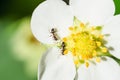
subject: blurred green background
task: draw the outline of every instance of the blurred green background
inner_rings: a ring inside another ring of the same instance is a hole
[[[43,53],[45,50],[45,46],[41,45],[33,36],[30,29],[30,19],[33,11],[37,6],[39,4],[45,0],[1,0],[0,3],[0,80],[37,80],[37,66],[42,52]],[[120,1],[118,0],[114,0],[116,6],[116,10],[115,15],[120,14]],[[64,0],[67,1],[69,0]]]
[[[33,36],[30,29],[30,18],[34,9],[36,8],[38,4],[39,4],[44,0],[1,0],[0,3],[0,80],[37,80],[37,67],[41,54],[45,50],[44,46],[41,45]]]

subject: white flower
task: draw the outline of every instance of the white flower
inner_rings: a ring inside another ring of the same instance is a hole
[[[120,53],[119,55],[120,49],[120,40],[119,33],[120,27],[119,29],[120,23],[120,15],[118,15],[114,16],[114,12],[115,10],[113,0],[70,0],[70,5],[66,5],[62,0],[49,0],[45,1],[36,8],[32,16],[31,24],[33,33],[38,40],[46,44],[51,44],[55,43],[55,40],[53,39],[54,35],[53,34],[51,38],[51,34],[50,30],[54,28],[57,28],[57,33],[61,39],[69,35],[68,27],[70,27],[73,23],[74,16],[75,16],[81,21],[85,23],[89,22],[90,24],[90,26],[104,26],[103,28],[103,32],[101,33],[105,34],[109,33],[110,35],[109,37],[105,38],[107,40],[107,44],[104,44],[108,47],[112,47],[113,49],[114,50],[109,50],[110,53],[116,57],[120,59]],[[119,75],[120,71],[120,67],[116,61],[115,61],[110,57],[105,57],[106,60],[102,59],[100,63],[96,63],[89,61],[90,66],[88,67],[87,67],[84,65],[80,65],[76,72],[76,70],[75,65],[73,61],[73,57],[70,53],[62,56],[61,51],[58,47],[51,47],[53,48],[49,48],[45,54],[43,55],[39,68],[39,72],[38,76],[39,80],[74,80],[75,77],[76,79],[77,80],[120,80],[120,76]]]

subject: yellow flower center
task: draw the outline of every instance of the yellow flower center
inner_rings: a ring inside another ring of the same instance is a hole
[[[64,54],[67,54],[69,52],[73,55],[74,59],[74,62],[76,66],[80,65],[80,64],[85,62],[87,68],[89,65],[89,60],[94,59],[94,57],[96,62],[100,62],[101,59],[100,59],[99,55],[106,53],[107,53],[107,49],[104,45],[104,38],[103,40],[104,36],[101,33],[102,27],[100,26],[90,26],[87,24],[85,24],[77,20],[77,22],[71,27],[69,27],[70,33],[70,34],[62,39],[63,43],[64,41],[66,45]]]

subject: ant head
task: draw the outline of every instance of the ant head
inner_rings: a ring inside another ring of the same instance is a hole
[[[56,28],[52,28],[51,31],[51,33],[53,33],[57,32],[57,29]]]

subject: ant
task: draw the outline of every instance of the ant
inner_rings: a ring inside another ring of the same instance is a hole
[[[65,47],[65,42],[62,42],[61,47],[62,54],[64,55]]]
[[[58,39],[56,32],[57,32],[55,28],[52,28],[50,32],[51,34],[52,32],[52,35],[55,41],[59,40]]]

